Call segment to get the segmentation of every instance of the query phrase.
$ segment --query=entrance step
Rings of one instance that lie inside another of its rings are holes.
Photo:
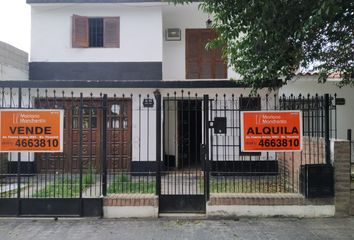
[[[160,213],[159,216],[159,218],[170,220],[181,220],[179,219],[195,220],[206,219],[206,214],[192,213]]]

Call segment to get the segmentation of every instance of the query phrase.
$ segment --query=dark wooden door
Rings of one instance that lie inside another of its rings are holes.
[[[227,79],[227,65],[222,58],[222,48],[207,50],[206,45],[210,40],[215,39],[217,35],[215,31],[211,29],[186,29],[186,79]]]
[[[130,171],[132,156],[132,103],[130,99],[113,99],[108,101],[107,132],[107,153],[108,169],[115,171]]]
[[[67,99],[55,99],[55,103],[51,100],[46,100],[44,105],[42,104],[41,108],[53,108],[54,104],[58,108],[64,109],[64,153],[55,154],[46,154],[40,153],[36,154],[36,162],[38,172],[59,172],[79,172],[80,166],[80,152],[82,153],[83,169],[99,172],[101,168],[102,150],[102,126],[103,122],[102,99],[84,99],[83,109],[80,117],[80,99]],[[131,121],[132,117],[131,108],[131,99],[109,99],[107,110],[107,128],[107,165],[108,169],[125,170],[129,170],[132,156],[131,145]],[[82,120],[82,146],[80,146],[80,124]]]

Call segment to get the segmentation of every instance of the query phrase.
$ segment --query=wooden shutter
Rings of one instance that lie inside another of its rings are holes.
[[[72,20],[72,47],[77,48],[85,48],[89,47],[89,27],[88,18],[83,16],[73,15]]]
[[[199,64],[200,54],[200,42],[199,44],[200,39],[198,34],[199,33],[190,29],[186,29],[186,79],[199,79],[200,68]]]
[[[186,79],[227,79],[227,65],[222,57],[222,48],[214,49],[206,49],[205,47],[208,42],[218,36],[215,31],[211,29],[186,29]]]
[[[120,18],[118,17],[107,17],[109,18],[104,18],[104,37],[103,35],[104,43],[104,47],[107,48],[119,48],[120,46],[120,33],[119,35],[120,29]]]

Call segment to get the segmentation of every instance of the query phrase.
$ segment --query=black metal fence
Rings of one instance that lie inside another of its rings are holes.
[[[4,215],[37,215],[41,212],[45,215],[74,215],[89,216],[102,214],[102,196],[109,194],[134,193],[156,193],[156,155],[149,153],[154,146],[155,136],[151,134],[155,130],[156,122],[150,120],[154,115],[156,111],[150,108],[142,107],[144,100],[153,100],[150,95],[134,94],[125,95],[103,94],[99,90],[83,93],[65,90],[41,89],[22,89],[2,88],[0,104],[2,109],[64,109],[63,152],[59,153],[44,153],[18,152],[1,153],[0,176],[0,213],[4,207]],[[134,136],[132,132],[133,124],[132,119],[134,114]],[[10,200],[17,200],[17,205]]]
[[[354,193],[354,142],[352,136],[352,129],[348,129],[347,132],[347,140],[349,141],[350,145],[350,161],[351,169],[350,167],[351,175],[351,191],[353,191]]]
[[[214,119],[218,117],[223,117],[227,119],[227,130],[225,134],[219,134],[212,130],[209,130],[210,138],[210,171],[211,177],[209,182],[210,186],[209,188],[210,192],[223,193],[223,192],[252,193],[299,192],[299,184],[300,166],[308,164],[324,164],[329,161],[329,137],[336,137],[336,109],[334,103],[336,98],[328,95],[322,96],[288,96],[266,95],[265,97],[257,96],[240,96],[214,95],[209,104],[210,119]],[[253,111],[254,110],[301,110],[302,114],[303,130],[304,141],[302,153],[280,153],[270,152],[262,153],[258,152],[250,153],[245,153],[241,151],[240,140],[240,111]]]
[[[231,94],[213,95],[198,91],[194,93],[180,90],[160,93],[146,90],[144,94],[133,89],[129,94],[117,94],[117,89],[93,89],[84,93],[80,90],[32,88],[1,88],[0,93],[0,109],[64,109],[64,151],[60,153],[0,153],[0,211],[5,215],[35,215],[35,209],[50,215],[98,215],[103,213],[99,209],[101,197],[111,194],[156,194],[160,196],[160,206],[174,206],[171,202],[205,210],[205,202],[210,193],[260,193],[299,192],[301,166],[308,164],[326,164],[329,160],[329,139],[336,136],[336,108],[334,103],[336,96],[280,96],[275,95],[249,96]],[[240,113],[253,110],[302,110],[304,149],[301,153],[277,153],[273,152],[259,153],[245,153],[240,150]],[[221,133],[214,130],[220,118],[226,119],[225,132]],[[16,206],[9,200],[17,200]]]

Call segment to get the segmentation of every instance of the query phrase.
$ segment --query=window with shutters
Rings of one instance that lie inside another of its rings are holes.
[[[120,27],[120,18],[118,17],[91,18],[82,16],[74,15],[72,19],[72,46],[75,48],[90,48],[88,47],[97,48],[120,48],[120,37],[119,33]]]
[[[222,48],[212,49],[206,49],[206,46],[209,41],[216,38],[217,34],[214,30],[210,29],[186,29],[186,79],[227,79],[227,64],[222,56]]]

